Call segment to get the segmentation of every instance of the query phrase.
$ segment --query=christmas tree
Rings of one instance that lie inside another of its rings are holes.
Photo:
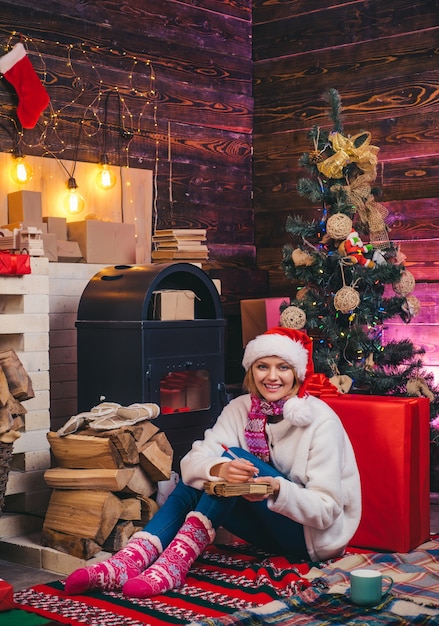
[[[370,132],[363,131],[353,136],[343,133],[342,106],[339,93],[334,89],[326,94],[329,116],[333,124],[331,132],[315,125],[309,132],[311,150],[301,155],[300,164],[308,174],[297,182],[298,193],[317,207],[316,218],[308,222],[299,216],[289,216],[285,229],[291,236],[291,243],[283,247],[282,268],[295,289],[290,301],[281,307],[281,323],[286,326],[303,329],[314,338],[314,360],[316,372],[325,374],[341,392],[402,396],[425,396],[430,398],[432,435],[439,445],[439,391],[434,382],[433,374],[425,370],[422,359],[424,348],[415,346],[410,340],[392,341],[383,345],[383,331],[386,321],[398,315],[407,324],[419,311],[421,302],[412,294],[416,284],[413,275],[406,269],[404,252],[391,241],[386,221],[388,209],[377,200],[380,190],[375,184],[379,147],[372,145]]]

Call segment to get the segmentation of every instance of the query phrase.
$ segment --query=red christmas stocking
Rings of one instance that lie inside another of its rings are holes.
[[[17,43],[9,52],[0,58],[0,71],[4,76],[14,87],[18,96],[17,116],[23,127],[30,129],[35,127],[41,113],[48,105],[50,100],[47,92],[36,73],[27,55],[27,53],[22,43]]]

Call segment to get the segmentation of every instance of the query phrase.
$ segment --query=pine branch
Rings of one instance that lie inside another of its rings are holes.
[[[328,103],[330,107],[328,114],[330,118],[333,122],[335,132],[343,132],[342,115],[342,109],[341,98],[338,91],[332,87],[324,96],[324,98]]]
[[[303,197],[307,198],[313,203],[322,203],[324,194],[324,191],[321,186],[318,180],[306,178],[300,178],[297,185],[298,194]]]

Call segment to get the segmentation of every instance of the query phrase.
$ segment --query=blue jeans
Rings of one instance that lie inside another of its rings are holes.
[[[266,551],[281,554],[288,554],[301,559],[309,559],[304,538],[303,526],[293,520],[272,511],[267,506],[267,501],[250,502],[241,497],[219,497],[191,487],[180,481],[163,505],[143,529],[160,538],[163,548],[169,544],[178,532],[189,512],[196,511],[205,515],[211,522],[214,530],[221,526],[243,540]],[[250,460],[259,470],[259,476],[282,476],[275,468],[240,448],[230,449],[240,457]],[[222,456],[229,456],[226,451]]]

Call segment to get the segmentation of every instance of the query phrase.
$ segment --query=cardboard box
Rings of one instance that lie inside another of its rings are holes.
[[[47,233],[47,224],[41,221],[39,222],[23,221],[15,222],[2,226],[2,228],[7,228],[12,231],[15,229],[22,230],[27,230],[30,228],[36,228],[43,233]]]
[[[48,258],[50,262],[58,262],[58,257],[57,242],[56,235],[52,233],[43,233],[42,235],[44,254],[43,256]]]
[[[347,394],[339,397],[320,397],[338,414],[353,445],[361,478],[363,511],[360,525],[349,545],[381,551],[409,552],[429,539],[430,531],[429,459],[430,421],[429,400],[425,398],[401,398]]]
[[[240,302],[242,333],[243,345],[246,346],[248,342],[272,327],[279,325],[280,319],[280,307],[282,303],[290,303],[290,297],[281,297],[279,298],[273,298],[242,300]]]
[[[67,222],[65,218],[59,217],[44,217],[43,220],[47,225],[47,232],[55,234],[57,240],[67,240]]]
[[[72,241],[57,240],[57,253],[59,262],[78,262],[82,260],[82,254],[78,242]]]
[[[24,221],[32,225],[40,224],[43,220],[42,215],[42,206],[41,193],[39,192],[23,190],[7,194],[8,206],[8,221],[11,223]]]
[[[194,305],[195,295],[193,291],[187,290],[162,290],[153,292],[153,319],[162,320],[194,320]]]
[[[111,264],[135,264],[136,260],[136,251],[135,228],[134,224],[129,224],[109,222],[105,222],[97,220],[86,220],[77,222],[68,222],[68,239],[71,241],[78,241],[82,256],[86,263]]]

